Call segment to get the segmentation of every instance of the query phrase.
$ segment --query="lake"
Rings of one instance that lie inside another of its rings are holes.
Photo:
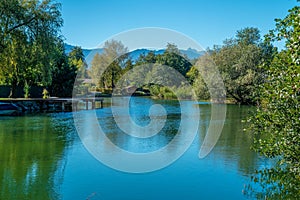
[[[122,172],[112,169],[101,163],[86,150],[76,131],[72,113],[55,113],[28,115],[17,117],[0,117],[0,199],[91,199],[103,200],[118,199],[142,200],[153,199],[247,199],[243,192],[244,186],[250,182],[250,177],[254,170],[265,165],[267,161],[259,156],[250,149],[252,141],[252,136],[243,132],[244,126],[241,120],[247,117],[253,108],[246,106],[228,105],[226,120],[221,136],[212,152],[203,159],[199,159],[198,154],[209,124],[211,105],[206,103],[199,103],[200,113],[200,123],[197,135],[189,149],[177,160],[172,164],[160,170],[148,173],[135,174]],[[130,112],[133,119],[138,125],[145,126],[149,121],[148,110],[151,105],[160,104],[167,109],[167,117],[165,126],[157,136],[146,139],[136,138],[132,139],[116,126],[109,103],[102,109],[96,110],[97,120],[111,142],[126,150],[134,152],[145,152],[154,151],[161,148],[172,140],[176,134],[180,120],[179,105],[177,101],[155,100],[148,98],[134,97],[130,102],[134,109]],[[85,113],[95,111],[79,111]]]

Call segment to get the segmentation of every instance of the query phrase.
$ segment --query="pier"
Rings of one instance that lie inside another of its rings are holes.
[[[33,108],[37,106],[39,111],[49,111],[54,110],[52,111],[57,112],[61,111],[62,112],[76,110],[74,111],[80,110],[79,104],[81,102],[85,104],[84,108],[87,110],[92,109],[96,109],[96,102],[100,102],[100,108],[103,108],[103,98],[45,98],[47,99],[41,98],[8,98],[6,99],[0,99],[0,102],[7,103],[12,103],[17,105],[21,108],[23,112],[28,111],[37,110]],[[56,106],[60,107],[60,109],[55,109],[55,105]],[[91,107],[88,105],[91,104]]]

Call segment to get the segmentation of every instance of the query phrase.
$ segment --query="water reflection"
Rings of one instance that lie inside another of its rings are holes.
[[[237,170],[244,175],[248,175],[254,172],[255,168],[259,166],[258,162],[259,158],[255,152],[250,149],[253,139],[251,135],[243,131],[245,124],[241,120],[246,118],[254,107],[232,105],[228,105],[225,124],[220,138],[216,146],[213,151],[209,157],[221,161],[225,165],[231,165],[227,168],[233,167]],[[210,109],[209,105],[201,105],[201,122],[202,126],[200,126],[198,145],[201,145],[207,129],[209,122]]]
[[[118,126],[112,113],[111,108],[107,108],[103,113],[103,110],[98,110],[97,115],[98,121],[104,132],[110,140],[112,142],[116,145],[125,150],[133,152],[142,153],[151,152],[159,149],[163,147],[169,143],[174,137],[178,132],[180,124],[180,120],[181,116],[179,102],[177,101],[170,101],[154,100],[146,98],[131,98],[130,103],[130,115],[133,121],[137,124],[141,126],[147,126],[151,120],[149,116],[149,111],[151,106],[155,104],[161,104],[165,109],[167,114],[166,119],[167,123],[163,127],[157,134],[151,137],[147,138],[143,138],[133,137],[123,132]],[[118,118],[120,118],[124,115],[126,115],[126,109],[122,110],[122,106],[127,106],[122,103],[123,98],[116,98],[114,101],[114,106],[119,107]],[[130,121],[120,120],[118,121],[127,125],[132,132],[141,131],[135,128]],[[155,116],[157,121],[161,117],[164,122],[164,116],[160,116],[160,112]],[[160,124],[155,124],[154,122],[153,126],[160,126]],[[133,135],[137,135],[140,133],[133,133]],[[154,127],[154,131],[159,128]],[[152,129],[147,131],[153,131]]]
[[[85,199],[97,191],[97,195],[90,199],[244,199],[242,192],[243,184],[247,184],[248,176],[258,167],[265,164],[250,148],[252,141],[251,136],[244,133],[241,119],[245,118],[252,107],[228,105],[226,120],[222,134],[215,148],[206,158],[199,160],[198,153],[210,122],[210,114],[211,110],[209,104],[200,104],[200,124],[197,138],[189,149],[181,158],[168,168],[149,174],[136,175],[120,173],[106,167],[93,158],[82,146],[74,128],[72,114],[68,113],[28,116],[14,118],[0,117],[0,199]],[[149,152],[154,151],[169,143],[177,133],[181,116],[177,101],[166,101],[136,98],[133,105],[135,109],[131,111],[134,120],[141,125],[146,125],[149,121],[148,112],[151,104],[162,104],[167,111],[167,124],[156,136],[145,139],[131,137],[123,133],[116,125],[112,116],[110,106],[96,111],[98,120],[111,142],[126,150],[136,152]],[[172,155],[184,141],[179,141],[166,151],[165,156]],[[101,150],[113,153],[109,146],[103,142]],[[84,128],[87,132],[92,131],[89,120],[85,119],[87,124]]]
[[[150,120],[148,111],[151,105],[155,104],[159,104],[163,105],[167,112],[167,122],[162,130],[155,136],[146,139],[131,137],[123,133],[116,124],[111,112],[111,109],[101,110],[97,111],[98,121],[109,139],[115,144],[121,148],[133,152],[143,153],[155,151],[170,143],[170,142],[178,132],[179,124],[181,119],[181,115],[178,101],[167,101],[139,98],[135,98],[132,102],[133,109],[131,111],[131,116],[135,122],[146,126]],[[244,125],[241,121],[247,117],[252,109],[254,108],[247,106],[228,105],[225,124],[221,136],[218,141],[216,146],[207,159],[217,160],[225,165],[231,165],[227,167],[230,168],[235,167],[241,174],[246,175],[253,173],[255,168],[259,166],[258,162],[259,158],[255,152],[250,150],[250,147],[253,141],[251,135],[244,132],[243,133]],[[200,110],[200,123],[198,136],[194,145],[196,145],[194,154],[197,154],[202,144],[211,120],[211,105],[203,103],[205,104],[199,104]],[[173,144],[170,153],[175,152],[178,146],[182,145],[185,141],[180,141],[180,143]],[[188,101],[185,103],[193,103]]]
[[[39,116],[27,116],[14,118],[9,117],[0,119],[0,199],[60,199],[59,186],[62,182],[63,173],[67,157],[65,150],[67,146],[71,144],[70,135],[68,134],[72,128],[70,125],[70,119],[63,117]]]

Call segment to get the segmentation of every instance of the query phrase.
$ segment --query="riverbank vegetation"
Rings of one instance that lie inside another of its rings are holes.
[[[250,127],[255,136],[254,141],[254,149],[261,154],[269,158],[276,158],[277,161],[275,166],[260,170],[254,178],[254,182],[258,182],[262,189],[259,191],[256,190],[255,197],[259,199],[300,199],[300,104],[300,7],[296,6],[290,10],[287,16],[283,19],[276,19],[276,28],[266,35],[266,42],[270,43],[274,42],[285,41],[285,48],[280,52],[276,52],[273,58],[270,62],[264,63],[263,68],[265,72],[265,80],[264,84],[260,85],[258,94],[260,98],[257,112],[253,117],[249,119]]]
[[[112,92],[113,90],[117,93],[124,94],[121,90],[124,88],[129,88],[136,87],[141,94],[143,93],[148,96],[149,92],[153,97],[165,99],[173,99],[177,96],[172,92],[172,88],[168,88],[167,86],[176,86],[177,83],[181,84],[181,80],[177,75],[187,78],[186,74],[190,71],[192,65],[185,56],[181,54],[179,50],[175,44],[168,44],[163,54],[155,54],[153,50],[146,54],[141,54],[136,60],[132,60],[126,47],[119,41],[112,40],[105,43],[102,54],[96,54],[91,64],[91,69],[89,70],[89,74],[98,91],[102,92],[108,89]],[[168,80],[162,80],[161,71],[157,66],[167,66],[179,73],[176,75],[169,71],[164,71],[165,74],[175,75]],[[116,84],[120,81],[121,78],[125,83],[119,83],[118,86],[121,84],[122,88],[116,88]],[[189,90],[184,92],[188,94]],[[154,81],[157,84],[153,84]]]
[[[227,97],[240,104],[248,104],[252,105],[256,103],[257,97],[256,92],[257,86],[264,82],[264,69],[260,67],[264,63],[269,62],[273,54],[276,50],[272,45],[264,43],[260,36],[260,31],[256,28],[245,28],[240,30],[236,33],[235,37],[225,40],[221,46],[215,46],[211,49],[208,49],[207,54],[202,57],[200,57],[197,63],[188,74],[200,99],[208,99],[210,96],[206,84],[203,79],[203,74],[198,72],[202,70],[205,74],[207,64],[207,60],[213,62],[217,67],[223,80],[227,95]]]
[[[207,100],[211,97],[203,78],[206,74],[205,70],[200,73],[201,69],[207,65],[203,60],[211,60],[218,67],[226,90],[227,98],[236,103],[243,104],[258,104],[257,86],[263,83],[265,75],[262,65],[269,62],[276,51],[271,44],[267,44],[262,40],[258,29],[250,27],[239,30],[233,38],[226,39],[222,46],[215,46],[197,60],[189,60],[186,55],[182,54],[175,44],[168,44],[163,53],[156,54],[153,50],[146,54],[142,54],[136,59],[131,58],[127,48],[119,41],[109,41],[105,43],[103,53],[95,55],[90,66],[86,64],[83,53],[80,47],[76,47],[67,55],[60,30],[63,24],[60,12],[60,4],[54,3],[50,0],[42,1],[33,0],[27,1],[11,0],[13,1],[1,1],[0,8],[2,10],[1,21],[2,30],[0,35],[1,39],[0,59],[0,85],[10,86],[11,90],[8,97],[30,97],[30,89],[38,86],[49,91],[49,96],[71,97],[76,76],[80,74],[77,80],[84,82],[87,78],[93,81],[85,91],[90,91],[106,93],[111,93],[119,79],[127,72],[138,66],[149,64],[155,64],[168,66],[174,69],[187,79],[193,87],[199,100]],[[168,99],[177,97],[172,91],[164,86],[165,82],[156,86],[146,85],[139,89],[141,93],[150,94],[158,98]],[[183,87],[180,92],[184,98],[191,98],[190,91],[185,92]],[[132,85],[139,77],[132,75]],[[23,88],[23,96],[16,89]]]
[[[127,48],[119,41],[112,40],[105,43],[103,53],[95,55],[89,68],[87,65],[81,48],[77,47],[66,55],[64,41],[60,31],[63,23],[60,11],[60,5],[50,0],[0,0],[0,85],[10,86],[10,94],[6,97],[20,97],[16,89],[22,87],[25,97],[30,97],[31,89],[37,87],[42,87],[47,96],[71,97],[76,76],[83,82],[86,78],[94,81],[88,85],[87,91],[99,91],[103,93],[112,93],[121,77],[131,70],[142,65],[165,65],[174,69],[192,85],[199,99],[210,99],[210,94],[204,79],[206,71],[209,71],[207,60],[212,61],[217,68],[223,80],[226,91],[226,97],[239,104],[257,105],[257,113],[248,121],[251,125],[251,131],[255,133],[254,149],[265,156],[278,159],[276,166],[272,168],[259,171],[253,181],[263,184],[262,191],[256,193],[256,198],[271,199],[300,199],[300,115],[300,21],[299,5],[290,10],[286,18],[276,20],[276,28],[262,39],[259,29],[253,27],[249,27],[238,30],[232,38],[226,39],[221,46],[215,46],[197,60],[189,60],[186,55],[183,55],[175,44],[168,44],[164,52],[159,54],[152,51],[146,54],[142,54],[135,60],[131,58]],[[176,98],[172,89],[165,86],[167,80],[159,80],[160,74],[152,66],[151,71],[147,72],[142,76],[139,72],[128,75],[127,86],[144,81],[155,79],[158,84],[141,85],[138,91],[163,99]],[[279,51],[273,44],[279,41],[285,42],[285,48]],[[183,86],[179,93],[183,98],[192,98]],[[128,87],[125,90],[119,90],[120,94],[131,93],[132,88]],[[170,77],[175,84],[177,77]]]
[[[278,50],[272,44],[267,42],[261,38],[259,28],[248,27],[237,31],[236,35],[232,38],[225,40],[221,46],[215,45],[212,49],[208,49],[206,53],[196,60],[189,60],[186,55],[182,54],[175,44],[168,44],[162,54],[155,54],[154,50],[146,54],[141,54],[135,61],[131,58],[127,48],[121,42],[112,40],[105,43],[102,54],[96,54],[93,59],[89,73],[98,91],[102,92],[108,89],[112,92],[119,79],[130,70],[134,71],[136,67],[152,64],[168,66],[174,69],[187,79],[192,86],[199,100],[208,100],[212,97],[208,90],[207,83],[214,88],[216,79],[212,78],[204,81],[203,77],[211,76],[212,72],[210,66],[212,63],[218,70],[223,81],[226,92],[226,96],[232,103],[254,105],[259,103],[258,86],[264,83],[266,74],[263,65],[269,64]],[[162,80],[155,86],[149,84],[144,85],[142,89],[150,91],[151,95],[157,98],[168,99],[176,98],[176,95],[169,89],[164,86],[168,80]],[[127,86],[133,85],[143,79],[146,84],[147,78],[157,79],[152,69],[144,75],[134,73],[127,76]],[[184,88],[180,88],[183,98],[191,98],[190,91],[186,91],[184,95]]]

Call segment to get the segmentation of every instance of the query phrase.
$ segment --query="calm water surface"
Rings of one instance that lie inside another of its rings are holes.
[[[266,164],[264,159],[258,157],[250,148],[252,140],[251,136],[244,133],[241,120],[246,117],[252,108],[245,106],[228,105],[226,122],[221,136],[214,150],[205,158],[200,160],[198,157],[198,153],[209,124],[210,116],[210,104],[199,104],[201,113],[199,131],[193,143],[184,155],[173,164],[161,170],[145,174],[128,174],[111,169],[102,164],[89,154],[79,139],[74,125],[72,113],[44,114],[15,117],[0,117],[0,199],[95,199],[99,200],[122,199],[129,200],[162,199],[167,200],[182,199],[246,199],[242,192],[244,185],[249,183],[250,174],[257,168]],[[156,150],[167,144],[177,132],[180,120],[180,110],[177,101],[170,101],[154,100],[146,98],[134,98],[130,101],[133,108],[131,114],[133,119],[140,125],[145,125],[149,122],[148,111],[151,105],[157,103],[163,105],[168,113],[166,125],[158,135],[149,139],[132,139],[117,128],[113,118],[110,106],[96,111],[99,122],[110,140],[122,148],[135,152],[147,152]]]

